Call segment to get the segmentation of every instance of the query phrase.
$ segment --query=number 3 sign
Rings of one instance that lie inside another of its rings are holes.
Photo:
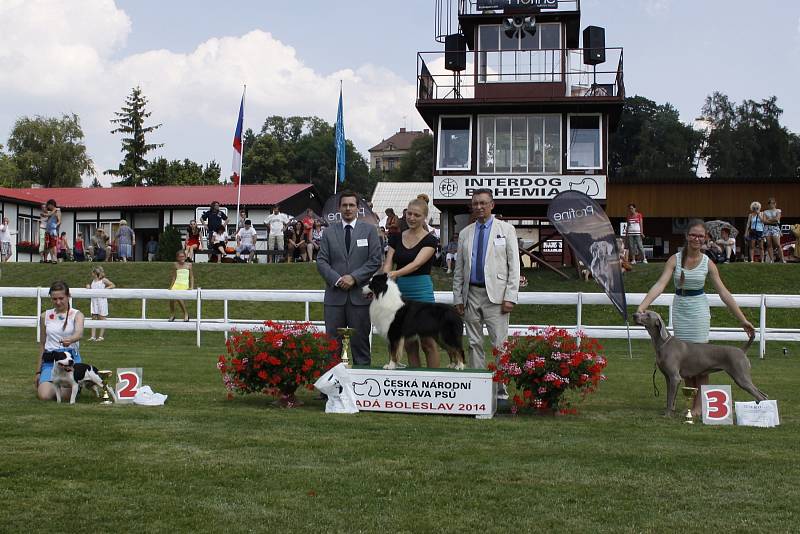
[[[132,403],[137,392],[142,383],[142,376],[143,372],[142,368],[117,368],[117,377],[116,392],[119,403]]]
[[[701,385],[702,423],[709,425],[733,425],[733,420],[732,394],[730,385]]]

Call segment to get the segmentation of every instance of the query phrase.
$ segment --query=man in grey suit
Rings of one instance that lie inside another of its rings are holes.
[[[455,265],[453,282],[454,304],[458,312],[463,315],[470,346],[469,366],[473,368],[486,368],[484,347],[483,326],[486,325],[492,345],[500,350],[508,335],[509,316],[518,299],[520,271],[517,235],[514,226],[491,216],[494,204],[491,189],[478,189],[472,195],[471,206],[476,218],[475,222],[462,229],[459,235],[458,251]],[[508,396],[503,384],[498,384],[498,398],[507,400]]]
[[[375,226],[357,220],[358,198],[353,192],[343,191],[339,198],[339,211],[343,220],[332,223],[322,235],[317,261],[317,269],[326,282],[324,301],[324,317],[327,335],[339,338],[336,328],[345,327],[355,328],[355,332],[351,340],[353,362],[357,365],[370,365],[371,359],[369,340],[371,325],[369,314],[369,301],[362,294],[362,288],[381,265],[382,255],[380,240]]]

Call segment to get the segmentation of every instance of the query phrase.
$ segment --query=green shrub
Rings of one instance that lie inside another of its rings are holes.
[[[174,261],[177,252],[183,248],[181,231],[175,226],[171,225],[167,225],[161,233],[159,237],[159,247],[157,257],[158,261]]]

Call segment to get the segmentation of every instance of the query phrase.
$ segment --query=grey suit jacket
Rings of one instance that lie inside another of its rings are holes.
[[[345,245],[345,234],[341,221],[336,221],[324,231],[320,244],[320,248],[317,259],[317,268],[326,283],[324,305],[343,305],[349,300],[353,305],[368,305],[369,301],[362,295],[362,288],[381,265],[382,255],[380,242],[376,227],[374,225],[359,221],[354,226],[351,237],[351,248],[348,254]],[[339,278],[347,273],[355,279],[356,283],[348,292],[335,286]]]

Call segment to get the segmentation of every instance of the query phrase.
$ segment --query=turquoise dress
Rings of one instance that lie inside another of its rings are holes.
[[[683,341],[697,343],[707,343],[710,326],[710,311],[706,293],[688,296],[676,294],[673,301],[673,321],[674,335]],[[708,264],[709,258],[704,253],[698,266],[691,270],[681,268],[681,252],[676,255],[676,265],[673,277],[676,293],[681,290],[695,292],[703,290],[708,272]],[[682,287],[679,280],[682,271],[684,275],[684,282]]]

